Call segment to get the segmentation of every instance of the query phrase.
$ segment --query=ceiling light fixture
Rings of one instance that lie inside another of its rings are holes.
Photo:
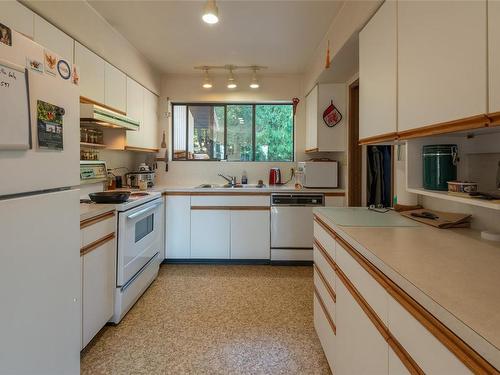
[[[234,79],[233,69],[231,66],[229,69],[229,76],[227,82],[227,88],[232,89],[236,88],[237,86],[235,78]]]
[[[205,73],[203,82],[202,87],[208,89],[213,87],[213,84],[208,72],[209,69],[207,68],[205,68]]]
[[[207,1],[204,8],[204,13],[202,17],[203,21],[206,23],[210,24],[214,24],[218,23],[219,20],[218,15],[218,8],[217,8],[215,0],[207,0]]]
[[[259,88],[260,86],[257,76],[257,67],[254,67],[253,70],[252,79],[250,84],[250,88],[255,89]]]

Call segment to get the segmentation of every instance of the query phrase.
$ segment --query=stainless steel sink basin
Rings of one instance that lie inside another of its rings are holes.
[[[194,188],[207,189],[212,189],[216,188],[227,189],[239,189],[258,188],[262,188],[266,186],[264,185],[251,184],[243,185],[239,184],[234,186],[229,184],[222,185],[212,184],[201,184],[197,186]]]
[[[196,188],[218,188],[222,187],[221,185],[213,184],[202,184],[195,187]]]

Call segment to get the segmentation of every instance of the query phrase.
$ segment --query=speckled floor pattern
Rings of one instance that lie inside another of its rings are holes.
[[[312,267],[249,266],[223,265],[162,265],[158,278],[135,305],[118,326],[106,326],[81,354],[81,374],[88,374],[326,374],[331,374],[313,326],[312,306],[313,292]]]

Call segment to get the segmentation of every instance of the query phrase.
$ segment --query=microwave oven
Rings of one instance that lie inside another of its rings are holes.
[[[298,170],[302,171],[303,175],[303,186],[307,188],[338,188],[338,180],[339,170],[337,161],[307,161],[298,163]]]

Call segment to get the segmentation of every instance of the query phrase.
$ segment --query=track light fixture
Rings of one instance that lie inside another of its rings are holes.
[[[227,82],[227,88],[232,89],[236,88],[237,86],[235,78],[234,79],[233,69],[231,66],[229,69],[229,74]]]
[[[228,64],[229,65],[213,66],[206,65],[200,66],[195,66],[194,69],[200,70],[204,70],[204,75],[202,85],[203,88],[213,88],[213,83],[212,79],[209,74],[209,70],[223,70],[228,72],[228,75],[226,85],[227,89],[233,89],[237,88],[237,81],[234,75],[235,70],[248,70],[252,71],[252,77],[250,82],[249,87],[253,89],[257,89],[261,86],[257,75],[257,71],[263,69],[267,69],[266,66],[253,65],[245,66],[232,65]]]
[[[250,84],[250,88],[255,89],[259,88],[260,86],[257,76],[257,69],[259,69],[255,67],[253,70],[252,79]]]
[[[217,8],[215,0],[207,0],[204,9],[204,13],[202,17],[203,21],[206,23],[210,24],[214,24],[218,23],[219,20],[218,15],[218,8]]]
[[[208,70],[210,69],[206,68],[203,82],[202,87],[208,89],[213,87],[212,81],[209,75]]]

